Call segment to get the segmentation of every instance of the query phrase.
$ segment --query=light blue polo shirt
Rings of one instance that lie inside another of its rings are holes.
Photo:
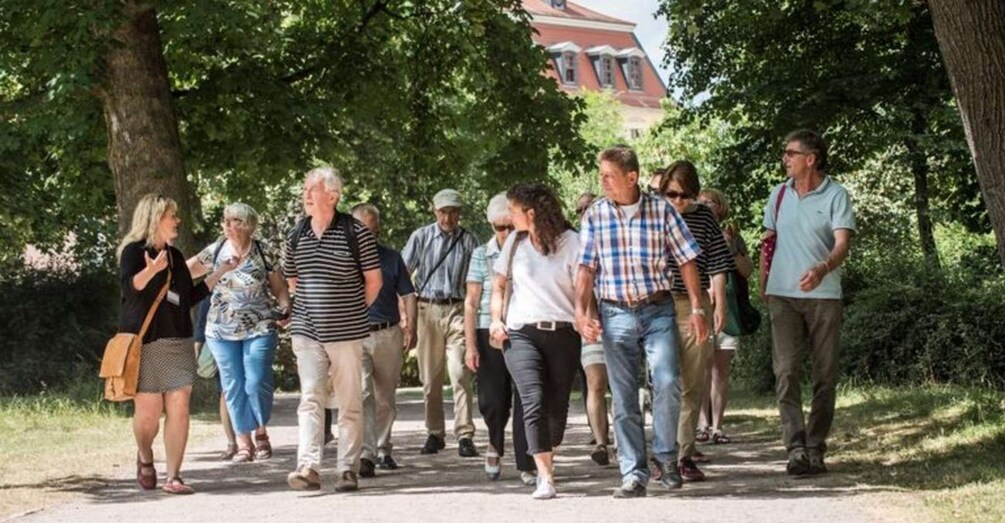
[[[826,176],[819,187],[800,198],[791,179],[773,189],[764,210],[763,226],[767,229],[776,231],[778,239],[765,294],[793,298],[838,299],[842,298],[840,268],[829,273],[813,291],[805,292],[799,289],[799,278],[811,267],[826,260],[835,244],[834,231],[840,229],[857,230],[851,200],[845,188]],[[779,209],[777,225],[775,219],[775,208],[778,194],[783,185],[787,188]]]

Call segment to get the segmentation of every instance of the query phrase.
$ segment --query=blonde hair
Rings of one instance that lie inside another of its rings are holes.
[[[172,199],[168,197],[151,193],[144,196],[138,202],[134,211],[129,231],[121,241],[115,254],[120,260],[122,252],[126,245],[139,241],[145,241],[145,247],[152,247],[161,218],[169,211],[177,211],[177,203]]]
[[[243,228],[250,234],[256,229],[258,222],[258,214],[250,205],[238,202],[230,204],[226,207],[223,214],[224,219],[229,218],[237,219],[243,221]]]
[[[718,209],[717,214],[721,223],[727,220],[730,214],[729,201],[723,192],[713,188],[708,188],[700,191],[699,196],[703,196],[714,202]]]

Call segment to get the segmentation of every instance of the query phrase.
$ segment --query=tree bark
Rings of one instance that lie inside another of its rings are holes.
[[[1002,265],[1005,266],[1005,145],[1005,80],[1005,3],[1001,0],[929,0],[936,35],[953,88],[976,169],[981,190],[996,237]]]
[[[183,222],[174,245],[187,255],[194,253],[193,223],[199,213],[193,211],[194,196],[186,177],[177,119],[173,109],[169,82],[155,9],[150,5],[127,0],[124,6],[127,18],[112,34],[111,43],[102,63],[103,84],[101,95],[108,138],[108,162],[114,177],[117,205],[118,231],[120,239],[128,230],[136,204],[145,194],[156,193],[173,198],[178,204],[178,214]]]
[[[912,122],[912,133],[905,143],[908,156],[908,160],[914,181],[915,197],[915,208],[920,242],[923,255],[929,268],[938,270],[940,266],[939,255],[934,237],[933,226],[930,213],[930,201],[929,180],[930,168],[927,155],[918,139],[927,132],[927,120],[920,109],[916,109]]]

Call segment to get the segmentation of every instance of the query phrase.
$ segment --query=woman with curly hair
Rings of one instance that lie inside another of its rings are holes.
[[[538,474],[534,499],[555,498],[553,461],[555,448],[562,442],[566,425],[571,387],[580,362],[581,338],[575,329],[574,284],[578,263],[579,237],[563,216],[561,203],[551,188],[539,183],[514,185],[507,193],[511,220],[517,232],[508,238],[495,264],[491,310],[490,335],[496,344],[503,346],[504,359],[516,385],[524,410],[524,422],[529,454],[533,455]],[[508,285],[510,289],[508,303],[506,298]]]

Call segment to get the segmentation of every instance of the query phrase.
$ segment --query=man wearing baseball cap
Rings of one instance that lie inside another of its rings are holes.
[[[463,205],[460,193],[452,189],[443,189],[433,197],[433,207],[436,221],[413,232],[402,253],[408,272],[413,273],[418,299],[417,331],[418,335],[417,353],[420,379],[423,385],[427,438],[421,454],[434,454],[445,447],[445,428],[442,393],[444,370],[448,373],[452,387],[455,407],[454,434],[458,442],[458,454],[463,457],[474,457],[478,455],[473,439],[475,429],[472,417],[473,404],[472,373],[464,364],[465,345],[464,336],[463,307],[467,272],[472,252],[479,246],[476,236],[458,225]]]

